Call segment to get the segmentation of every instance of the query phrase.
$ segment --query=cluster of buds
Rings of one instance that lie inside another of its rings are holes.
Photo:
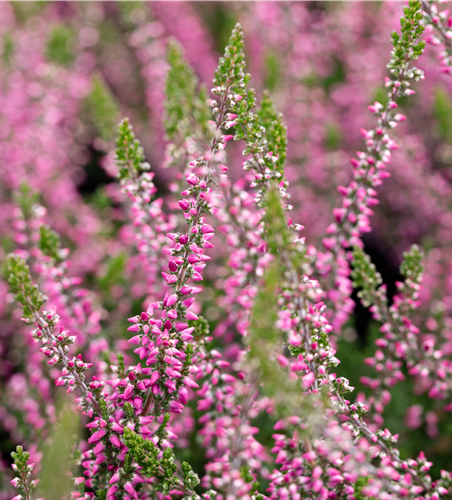
[[[130,343],[140,345],[135,351],[141,359],[146,359],[146,365],[151,367],[148,371],[148,378],[141,384],[148,394],[144,411],[149,411],[153,415],[158,415],[163,411],[168,411],[174,413],[181,413],[187,401],[188,395],[187,388],[197,387],[196,383],[189,375],[197,372],[197,367],[192,362],[193,346],[190,342],[193,338],[194,326],[190,328],[188,324],[171,320],[167,313],[162,319],[156,319],[152,310],[148,309],[147,313],[142,313],[140,317],[135,317],[128,319],[134,323],[128,330],[138,334],[129,340]],[[174,306],[173,299],[170,294],[163,302],[168,307]],[[191,311],[186,310],[186,315],[193,317]],[[178,310],[187,308],[181,303]]]

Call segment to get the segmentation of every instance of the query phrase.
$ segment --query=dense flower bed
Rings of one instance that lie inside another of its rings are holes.
[[[296,2],[204,3],[172,2],[0,3],[1,67],[0,71],[1,251],[0,309],[2,498],[175,499],[436,499],[452,497],[451,410],[452,374],[451,185],[452,105],[451,100],[452,20],[447,10],[428,0],[399,3],[300,3]]]

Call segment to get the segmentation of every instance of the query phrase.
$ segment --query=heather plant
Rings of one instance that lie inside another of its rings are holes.
[[[288,69],[270,54],[265,63],[275,75],[257,69],[273,92],[256,91],[246,70],[245,31],[236,24],[214,74],[210,94],[203,82],[212,62],[212,41],[200,25],[204,11],[184,2],[172,23],[168,21],[165,4],[147,6],[133,3],[77,5],[67,11],[44,5],[56,26],[44,44],[44,23],[31,22],[33,36],[17,37],[19,55],[4,48],[8,64],[24,64],[24,53],[34,40],[40,45],[26,83],[13,72],[6,81],[5,98],[19,99],[18,109],[33,108],[46,140],[27,122],[1,144],[13,147],[5,184],[16,189],[13,198],[4,190],[8,213],[2,221],[8,235],[2,267],[12,305],[11,322],[23,349],[23,366],[6,380],[2,401],[2,417],[17,419],[13,460],[15,500],[40,498],[159,499],[384,499],[435,500],[452,497],[452,474],[433,468],[428,449],[412,455],[398,445],[398,433],[384,426],[393,392],[411,378],[415,395],[425,402],[428,433],[433,436],[440,416],[451,410],[450,279],[448,219],[443,217],[436,234],[440,249],[415,245],[404,252],[395,296],[391,298],[381,275],[366,252],[366,239],[382,185],[394,169],[391,162],[409,142],[388,135],[408,117],[417,122],[407,102],[427,92],[423,71],[412,64],[424,56],[425,42],[444,45],[440,66],[448,74],[450,21],[434,2],[409,1],[403,10],[393,8],[401,22],[394,33],[384,89],[368,108],[377,125],[365,119],[361,133],[366,145],[351,161],[351,173],[337,184],[341,200],[323,234],[313,235],[300,224],[299,195],[292,185],[295,169],[291,123],[296,131],[297,105],[291,111],[277,89],[284,78],[296,83],[298,42],[288,50]],[[83,156],[88,129],[95,137],[90,148],[98,154],[110,182],[113,171],[117,179],[85,202],[75,194],[75,181],[59,171],[53,158],[43,179],[28,184],[26,172],[34,143],[45,156],[45,148],[64,144]],[[366,376],[341,376],[342,365],[350,363],[342,338],[353,309],[353,289],[382,335],[376,341],[377,350],[364,360]],[[282,47],[302,21],[305,9],[288,3],[232,7],[246,19],[255,11],[271,26],[269,40]],[[45,94],[32,85],[38,81],[69,99],[68,115],[80,113],[90,124],[80,133],[74,120],[68,120],[64,134],[77,136],[79,144],[63,140],[57,119],[46,118]],[[114,92],[127,77],[116,68],[135,70],[140,67],[146,108],[140,111],[131,94]],[[126,41],[113,64],[95,49],[103,29]],[[58,199],[46,183],[54,174],[81,207]],[[407,409],[407,427],[415,428],[424,409],[420,403]],[[73,88],[55,89],[54,74],[77,78]],[[305,17],[333,29],[337,9],[329,21],[310,12]],[[65,388],[71,410],[58,411],[58,392]],[[340,140],[330,124],[326,148],[332,152]],[[448,271],[435,299],[439,259]],[[130,115],[119,123],[113,152],[113,125],[121,109]],[[2,6],[6,33],[14,24],[12,13]],[[144,128],[143,115],[150,119],[150,138],[140,141]],[[433,174],[434,193],[449,193]],[[70,412],[80,413],[83,428],[79,433]],[[294,100],[313,75],[294,86]],[[92,224],[80,229],[79,209]],[[26,138],[24,152],[15,142],[22,132]],[[446,202],[441,197],[438,210],[450,216]],[[81,18],[89,20],[75,40]],[[259,27],[250,22],[252,33],[262,36]],[[16,18],[35,16],[19,9]],[[357,384],[368,390],[353,396]],[[147,145],[155,145],[147,162]],[[318,70],[330,55],[321,55]],[[250,53],[259,52],[252,38]],[[326,103],[319,92],[319,108]],[[277,33],[287,23],[287,34]]]

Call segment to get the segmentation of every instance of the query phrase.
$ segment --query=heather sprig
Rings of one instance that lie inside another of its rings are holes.
[[[243,57],[243,33],[238,26],[233,32],[230,43],[226,49],[225,56],[221,58],[217,72],[220,78],[227,71],[231,71],[231,78],[224,80],[224,86],[214,88],[218,98],[215,125],[219,134],[213,138],[210,145],[210,152],[192,162],[194,170],[186,175],[186,181],[190,186],[181,193],[185,198],[178,202],[188,228],[186,234],[168,232],[166,236],[174,245],[164,248],[164,253],[172,258],[168,265],[168,272],[162,272],[162,276],[173,292],[165,294],[162,301],[152,303],[147,310],[138,317],[129,319],[134,325],[127,330],[138,334],[129,341],[142,346],[136,349],[141,359],[146,359],[146,364],[154,367],[150,381],[151,385],[142,412],[157,416],[163,411],[181,413],[187,401],[187,391],[185,387],[197,386],[188,376],[189,371],[196,372],[196,365],[191,364],[193,346],[190,342],[193,329],[180,319],[195,320],[199,318],[189,309],[195,300],[194,296],[202,291],[201,287],[191,285],[188,281],[197,282],[203,279],[201,272],[211,258],[204,254],[204,250],[213,247],[210,241],[214,235],[214,230],[205,220],[206,215],[213,211],[211,199],[215,155],[224,148],[230,137],[224,136],[220,133],[232,104],[230,91],[239,86],[243,75],[241,68]],[[142,152],[136,147],[134,151],[117,154],[120,159],[128,156],[131,165],[142,163]],[[123,124],[120,128],[120,137],[129,137],[125,140],[118,139],[117,145],[134,141],[128,127]],[[128,174],[126,167],[123,178]],[[127,164],[121,159],[121,165]],[[134,160],[134,153],[139,156]]]
[[[142,329],[145,336],[138,335],[130,340],[134,343],[141,343],[142,347],[136,350],[142,359],[147,358],[146,364],[157,364],[156,369],[142,369],[148,378],[138,382],[137,388],[141,391],[149,387],[148,394],[142,407],[142,414],[145,415],[150,409],[152,415],[158,416],[163,411],[168,410],[175,413],[181,412],[187,400],[187,387],[197,387],[188,375],[190,370],[195,370],[191,360],[193,348],[189,342],[192,338],[191,332],[194,328],[180,322],[172,324],[171,320],[181,313],[187,320],[194,320],[198,317],[188,310],[194,299],[188,299],[182,304],[178,303],[177,294],[166,294],[162,303],[156,303],[139,317],[129,319],[135,324],[128,329],[136,333]],[[192,193],[200,195],[195,205],[182,201],[178,203],[185,213],[187,223],[193,221],[192,230],[182,242],[182,235],[168,233],[168,237],[178,244],[175,249],[165,249],[166,253],[177,258],[169,263],[169,273],[163,273],[164,280],[182,295],[200,292],[199,288],[185,286],[186,280],[190,278],[197,280],[201,278],[200,273],[204,266],[202,260],[207,260],[207,256],[197,257],[199,248],[208,247],[208,242],[212,234],[209,225],[202,224],[201,231],[194,231],[197,221],[204,222],[193,215],[208,208],[203,195],[206,186],[195,174],[187,177],[188,182],[193,187],[183,193],[187,196]],[[145,198],[140,190],[144,187],[137,177],[139,166],[145,160],[136,141],[133,150],[119,151],[117,157],[120,162],[122,181],[127,185],[133,202],[138,209],[134,211],[142,220],[146,220],[146,205],[151,197]],[[123,135],[126,139],[118,141],[118,149],[134,141],[130,128],[124,125]],[[153,309],[164,310],[163,320],[157,320],[153,313]],[[148,338],[146,334],[151,331],[154,335],[162,333],[155,343],[155,337]],[[190,254],[187,265],[183,265],[187,255],[190,242]],[[134,393],[126,390],[123,395],[132,398]],[[177,287],[174,283],[178,275],[181,280]],[[127,418],[134,420],[132,413]],[[114,483],[110,488],[117,489]],[[126,172],[130,164],[130,173]],[[153,358],[160,352],[157,359]],[[133,398],[134,406],[137,400]],[[120,444],[116,438],[115,443]],[[141,427],[143,433],[145,428]]]
[[[65,257],[67,253],[66,251],[62,251],[59,235],[48,226],[43,224],[39,228],[39,239],[37,245],[40,251],[45,255],[52,259],[55,264],[60,263]]]
[[[46,303],[47,299],[41,292],[37,284],[32,282],[30,274],[30,270],[24,259],[17,255],[11,254],[6,259],[4,271],[8,282],[15,294],[15,300],[23,305],[23,319],[28,323],[32,323],[35,319],[37,313],[41,310],[42,306]]]
[[[361,300],[364,306],[365,307],[369,307],[373,302],[372,296],[383,282],[381,275],[376,269],[375,265],[371,262],[370,258],[363,250],[355,246],[353,254],[353,269],[351,275],[354,287],[359,289],[358,296]]]
[[[17,446],[16,451],[11,453],[14,463],[12,466],[17,475],[17,477],[11,481],[12,485],[19,490],[20,494],[13,498],[16,500],[32,500],[33,496],[32,494],[36,487],[36,483],[31,477],[35,463],[29,463],[30,455],[28,452],[23,450],[22,446]]]
[[[166,98],[165,107],[166,111],[165,128],[167,135],[173,146],[183,147],[183,143],[188,137],[201,141],[206,141],[211,133],[211,129],[208,123],[211,117],[211,111],[207,103],[207,91],[205,87],[201,86],[193,70],[183,57],[182,49],[175,40],[170,40],[168,44],[167,57],[169,68],[166,79],[165,92]]]
[[[145,160],[144,151],[136,137],[130,124],[128,119],[126,118],[119,124],[117,137],[116,141],[115,160],[119,168],[118,178],[121,182],[125,182],[129,179],[136,180],[139,175],[150,170],[150,165]]]
[[[160,286],[157,282],[156,277],[166,263],[166,259],[162,251],[165,240],[165,233],[173,231],[177,224],[175,218],[165,214],[162,209],[163,198],[156,198],[157,189],[153,182],[154,172],[150,172],[150,165],[145,160],[144,151],[133,131],[128,119],[124,119],[119,125],[116,143],[115,161],[119,169],[118,177],[126,194],[131,202],[130,213],[135,234],[134,241],[139,254],[138,264],[141,272],[145,272],[146,276],[148,300],[155,300],[156,296],[160,290]]]
[[[20,209],[22,213],[25,220],[32,218],[33,214],[33,207],[38,201],[39,196],[31,188],[27,183],[22,183],[17,190],[13,193],[13,198],[16,204]]]
[[[93,405],[98,408],[97,397],[90,392],[86,383],[84,374],[93,364],[84,363],[81,354],[71,359],[69,355],[69,346],[74,343],[76,337],[69,335],[68,331],[63,328],[57,334],[54,331],[59,321],[59,316],[53,311],[46,311],[42,309],[46,301],[37,284],[32,282],[29,269],[24,260],[15,254],[11,254],[7,258],[5,268],[7,275],[8,282],[15,294],[15,298],[23,307],[23,320],[28,323],[36,322],[37,328],[32,332],[34,338],[41,341],[44,346],[40,349],[49,359],[48,364],[53,365],[63,362],[64,366],[61,377],[56,381],[57,385],[68,385],[68,393],[77,388],[81,390],[84,397],[83,406],[85,410],[92,414]]]
[[[277,113],[269,92],[264,91],[260,104],[260,109],[258,110],[258,114],[261,125],[265,128],[265,137],[267,141],[267,148],[277,158],[274,165],[284,177],[284,166],[287,154],[287,128],[283,120],[283,116],[281,113]]]

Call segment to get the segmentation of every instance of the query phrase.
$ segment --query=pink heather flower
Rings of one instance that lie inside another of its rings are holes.
[[[193,312],[189,310],[185,313],[185,318],[186,318],[191,321],[195,321],[199,319],[194,312]]]
[[[191,173],[192,174],[187,174],[186,179],[186,180],[189,184],[194,185],[194,186],[198,184],[199,180],[199,179],[195,174]]]
[[[130,482],[127,482],[124,487],[125,490],[135,499],[139,498],[136,491]]]
[[[107,492],[107,496],[111,496],[115,495],[118,490],[119,489],[117,485],[112,485]]]
[[[165,306],[170,307],[176,303],[178,299],[178,298],[177,294],[171,294],[168,298],[166,302]]]
[[[177,402],[179,401],[171,400],[169,404],[169,411],[173,413],[182,413],[184,407],[181,403]]]
[[[310,372],[309,373],[303,376],[302,379],[302,384],[305,389],[307,389],[313,384],[315,380],[315,376],[314,373]]]
[[[214,229],[209,225],[205,224],[201,226],[201,232],[204,234],[209,233],[213,233],[214,231]]]
[[[187,200],[183,199],[185,200],[179,200],[178,203],[181,209],[185,211],[188,211],[190,208],[190,204]]]

